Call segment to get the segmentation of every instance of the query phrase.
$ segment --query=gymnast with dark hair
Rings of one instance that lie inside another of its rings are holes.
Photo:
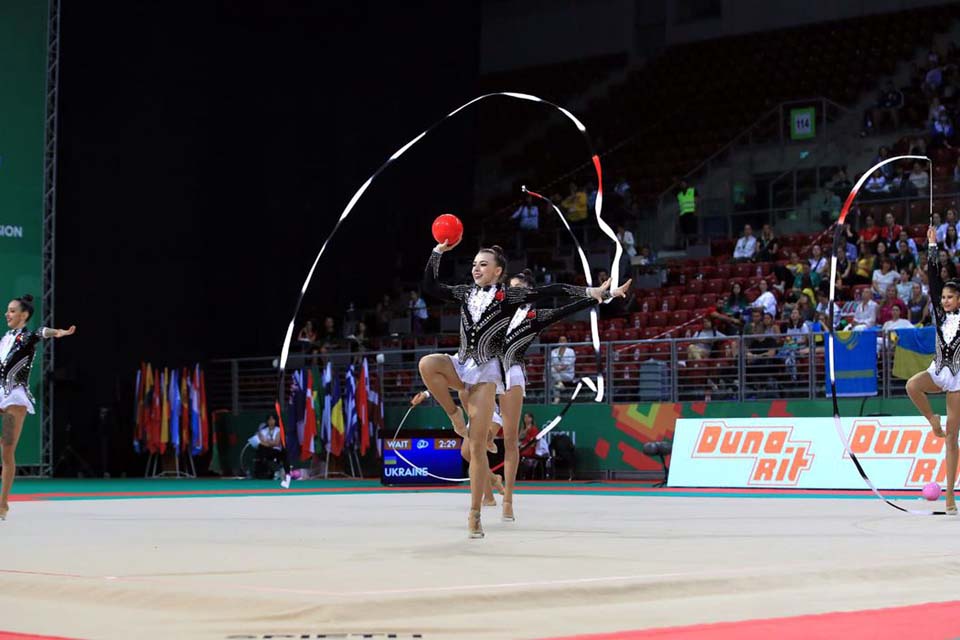
[[[906,391],[917,408],[931,426],[935,436],[946,439],[946,515],[957,515],[954,488],[958,464],[958,435],[960,431],[960,283],[953,279],[945,281],[941,275],[935,228],[931,226],[927,230],[928,246],[928,273],[933,322],[936,334],[936,347],[934,359],[927,369],[912,376],[906,383]],[[939,416],[934,414],[927,394],[945,393],[947,414],[945,433]]]
[[[2,424],[0,435],[0,449],[2,453],[2,484],[0,488],[0,520],[5,520],[9,510],[8,498],[14,481],[16,467],[15,452],[27,413],[35,414],[34,399],[29,389],[29,380],[37,345],[42,338],[60,338],[71,335],[76,331],[75,325],[66,330],[43,327],[35,331],[27,330],[27,324],[34,313],[34,297],[28,294],[10,301],[6,310],[5,317],[8,330],[0,341],[0,420]]]
[[[431,354],[420,359],[419,368],[424,383],[448,416],[457,434],[469,440],[471,457],[470,466],[471,504],[467,529],[471,538],[483,538],[480,514],[483,491],[490,474],[486,452],[497,390],[504,390],[504,375],[500,357],[503,353],[507,327],[520,305],[551,297],[595,298],[600,301],[609,297],[609,285],[591,288],[560,284],[536,288],[505,287],[503,283],[507,260],[499,246],[478,250],[472,265],[473,284],[447,285],[438,281],[439,264],[443,254],[458,245],[459,241],[452,245],[441,243],[433,250],[424,274],[423,291],[442,300],[459,303],[461,307],[460,346],[457,355]],[[466,409],[472,426],[468,435],[463,414],[453,400],[450,389],[466,392]]]
[[[499,404],[503,422],[504,438],[504,493],[501,518],[509,523],[515,520],[513,509],[513,494],[519,462],[519,426],[526,383],[525,353],[534,340],[549,326],[577,312],[598,304],[598,299],[590,297],[578,300],[557,308],[535,308],[529,304],[520,305],[507,327],[501,360],[505,374],[505,383],[499,398]],[[536,284],[531,270],[524,270],[510,278],[510,287],[532,289]],[[624,297],[631,286],[632,280],[628,280],[609,294],[611,298]],[[609,288],[609,280],[603,285]]]

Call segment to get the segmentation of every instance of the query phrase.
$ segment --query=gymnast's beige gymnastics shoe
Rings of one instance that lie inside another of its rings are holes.
[[[0,521],[5,521],[7,517],[7,515],[9,511],[9,507],[4,507],[0,508]]]
[[[950,516],[954,516],[958,515],[958,510],[956,504],[951,505],[947,505],[945,509],[945,513]]]
[[[513,508],[512,501],[504,500],[502,504],[502,518],[501,518],[503,522],[515,522],[515,517],[513,512]]]
[[[281,483],[281,487],[285,489],[289,489],[291,481],[291,475],[289,474],[285,474],[283,479]]]
[[[502,495],[505,495],[505,491],[502,478],[499,474],[491,474],[491,479],[490,481],[492,488]]]
[[[455,433],[462,438],[466,439],[468,436],[467,426],[462,414],[461,410],[458,406],[453,413],[447,414],[452,424]]]
[[[480,513],[480,510],[469,510],[468,525],[469,537],[472,539],[479,539],[484,537],[484,533],[481,522]]]
[[[490,453],[495,454],[499,451],[495,440],[495,433],[492,428],[489,432],[487,443],[487,451]]]

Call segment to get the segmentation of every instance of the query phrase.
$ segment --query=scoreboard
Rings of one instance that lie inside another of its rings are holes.
[[[465,466],[461,454],[462,439],[451,430],[429,429],[405,430],[396,438],[388,437],[381,431],[382,458],[381,481],[383,485],[399,485],[403,486],[453,484],[452,482],[438,479],[428,474],[454,479],[466,478]]]

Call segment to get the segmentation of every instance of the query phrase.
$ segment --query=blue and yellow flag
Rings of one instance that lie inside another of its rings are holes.
[[[935,328],[931,326],[912,329],[900,329],[891,333],[891,339],[895,342],[894,361],[892,372],[893,376],[902,379],[908,379],[915,374],[924,370],[930,365],[935,355]]]
[[[877,330],[870,329],[861,331],[843,331],[834,333],[836,384],[837,397],[877,395]],[[829,361],[829,351],[824,363],[826,371],[825,376],[827,397],[831,395],[831,383]]]

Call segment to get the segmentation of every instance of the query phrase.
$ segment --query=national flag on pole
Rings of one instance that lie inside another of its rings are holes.
[[[200,415],[200,406],[198,385],[198,381],[195,376],[190,381],[190,454],[193,456],[199,455],[202,450],[202,445]]]
[[[180,390],[178,376],[175,369],[170,372],[169,389],[168,393],[169,397],[170,434],[171,440],[171,445],[175,454],[179,454],[180,450],[180,425],[181,409]]]
[[[190,411],[189,380],[189,371],[185,368],[181,371],[180,388],[180,449],[182,453],[188,449],[190,440]]]
[[[156,453],[161,452],[161,429],[162,411],[161,406],[160,371],[151,376],[152,385],[150,419],[150,435],[153,445],[150,453]]]
[[[306,388],[304,424],[303,431],[300,442],[300,456],[301,460],[306,460],[310,459],[315,451],[315,441],[317,430],[317,403],[316,392],[314,388],[314,381],[313,372],[308,370],[306,373]]]
[[[358,422],[360,433],[360,452],[363,456],[369,447],[370,441],[369,399],[369,392],[368,369],[367,360],[364,358],[361,365],[357,387],[357,394],[356,401]]]
[[[201,453],[205,453],[209,448],[209,426],[207,410],[205,386],[205,375],[197,363],[196,368],[196,376],[199,381],[199,401],[200,421],[201,443]]]
[[[160,453],[164,455],[167,445],[170,441],[170,414],[169,399],[167,394],[169,375],[169,369],[164,369],[161,378],[160,386],[161,400],[161,423],[160,446]]]
[[[927,369],[935,356],[936,340],[936,329],[931,326],[912,329],[899,329],[890,333],[890,338],[895,345],[892,373],[896,378],[908,379],[917,373]]]
[[[144,369],[143,362],[136,373],[135,394],[135,424],[133,442],[135,452],[139,454],[141,451],[141,445],[143,438],[143,413]]]
[[[849,397],[877,395],[877,355],[876,351],[877,331],[869,329],[860,331],[843,331],[834,333],[834,351],[837,395],[841,397]],[[831,383],[828,350],[825,360],[826,395],[830,396]]]
[[[331,412],[330,423],[331,427],[330,452],[338,456],[342,453],[345,443],[344,400],[341,395],[340,388],[336,375],[331,375]]]
[[[321,380],[321,384],[323,395],[323,405],[321,414],[320,437],[326,451],[331,453],[332,430],[332,426],[331,422],[333,402],[332,397],[332,368],[329,362],[324,368]]]
[[[345,417],[346,421],[345,442],[348,448],[356,448],[358,441],[358,430],[356,396],[356,380],[354,374],[354,368],[351,364],[347,371],[346,381]]]

